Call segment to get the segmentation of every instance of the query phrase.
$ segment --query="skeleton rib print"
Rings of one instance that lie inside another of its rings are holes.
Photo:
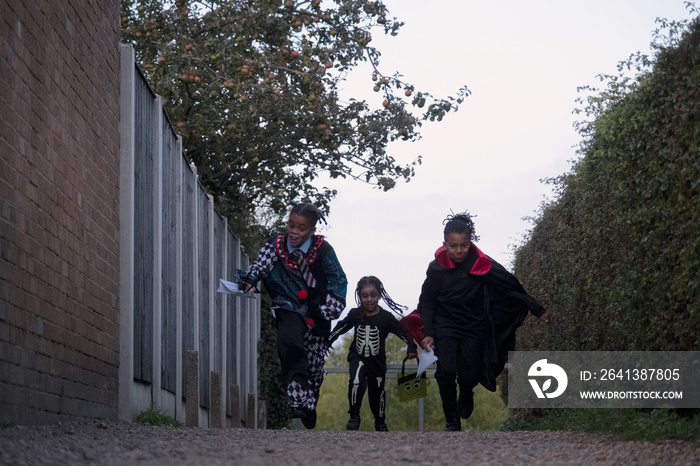
[[[364,325],[359,325],[356,330],[356,350],[358,354],[364,357],[375,356],[379,354],[381,342],[380,339],[380,331],[376,326]]]

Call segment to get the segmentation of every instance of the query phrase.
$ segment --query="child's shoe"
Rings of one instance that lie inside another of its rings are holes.
[[[468,419],[471,415],[474,409],[473,392],[470,392],[466,394],[460,393],[458,401],[460,408],[461,413],[460,414],[461,419]]]
[[[451,420],[447,420],[446,422],[446,426],[445,431],[448,432],[456,432],[461,431],[461,423],[460,419],[455,419]]]
[[[388,432],[388,428],[386,424],[387,423],[382,422],[377,424],[375,424],[375,430],[378,432]]]
[[[315,409],[309,410],[304,410],[304,414],[301,419],[304,427],[308,429],[314,429],[316,425],[317,419],[317,413]]]
[[[359,430],[361,420],[359,415],[352,414],[354,415],[351,415],[349,420],[346,426],[346,430]]]

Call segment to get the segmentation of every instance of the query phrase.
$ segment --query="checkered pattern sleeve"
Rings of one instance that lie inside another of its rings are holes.
[[[323,317],[327,320],[333,320],[338,318],[341,314],[345,307],[345,303],[329,293],[326,298],[325,304],[321,305],[319,309]]]
[[[256,260],[250,267],[248,277],[249,275],[249,281],[254,284],[269,274],[278,258],[275,248],[274,240],[265,244],[261,249]]]

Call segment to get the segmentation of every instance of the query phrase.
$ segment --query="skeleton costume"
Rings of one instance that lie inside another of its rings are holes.
[[[389,333],[395,334],[407,344],[407,353],[417,353],[417,348],[415,343],[404,330],[398,320],[388,311],[379,307],[378,313],[368,317],[362,308],[355,308],[349,311],[348,315],[336,325],[329,339],[329,345],[351,329],[355,329],[354,337],[350,347],[347,359],[350,364],[350,376],[348,394],[350,408],[348,413],[352,415],[359,415],[364,394],[367,389],[371,411],[375,418],[375,425],[385,424],[385,412],[386,394],[384,390],[387,366],[386,362],[385,341]]]
[[[330,330],[330,321],[339,317],[345,306],[347,279],[332,247],[325,240],[324,236],[313,235],[298,248],[292,247],[285,234],[271,239],[262,247],[256,260],[243,280],[254,285],[261,279],[273,302],[272,309],[277,329],[277,344],[281,365],[281,383],[286,389],[289,411],[311,411],[315,409],[323,376],[324,355]]]

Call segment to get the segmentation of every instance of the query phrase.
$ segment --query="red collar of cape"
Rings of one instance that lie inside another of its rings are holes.
[[[471,246],[477,254],[477,258],[470,272],[471,274],[480,275],[484,275],[490,271],[493,261],[479,249],[473,242]],[[450,269],[455,267],[455,265],[450,258],[449,258],[445,247],[443,245],[435,251],[435,257],[438,264],[444,268]]]

